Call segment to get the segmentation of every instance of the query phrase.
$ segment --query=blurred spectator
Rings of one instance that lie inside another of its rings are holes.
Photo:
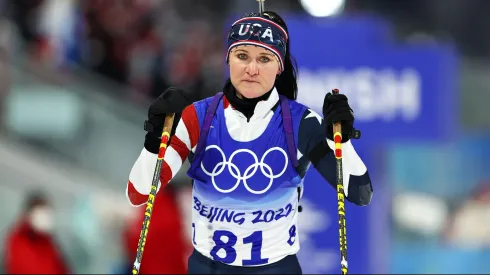
[[[145,246],[140,271],[141,274],[187,274],[187,260],[192,250],[190,242],[186,240],[185,236],[184,221],[177,199],[177,192],[171,184],[163,190],[159,191],[156,197],[151,221]],[[123,235],[126,251],[128,266],[132,267],[135,258],[143,220],[146,207],[142,205],[128,223]]]
[[[52,207],[47,199],[43,194],[37,193],[33,193],[27,197],[25,208],[18,221],[6,237],[6,243],[4,251],[4,260],[5,273],[10,274],[67,274],[70,272],[52,235],[54,227],[54,220]]]
[[[29,57],[38,60],[46,59],[49,56],[50,48],[49,40],[48,39],[41,29],[41,12],[45,0],[12,0],[10,3],[11,13],[10,15],[12,20],[17,26],[23,46]]]
[[[200,18],[192,17],[192,21],[182,17],[183,13],[170,1],[131,1],[117,0],[105,1],[90,0],[79,2],[82,10],[84,26],[84,34],[81,38],[82,65],[112,80],[131,85],[139,94],[131,95],[133,100],[150,97],[157,97],[164,90],[170,86],[176,86],[195,91],[205,97],[217,93],[221,87],[221,77],[223,73],[222,38],[222,33],[214,31],[218,26],[222,26],[222,22],[214,16],[204,7],[199,7]],[[217,85],[215,76],[218,76],[219,85]],[[115,21],[114,18],[123,18]]]
[[[447,232],[447,237],[451,243],[466,248],[490,248],[490,242],[490,215],[490,182],[486,181],[477,187],[472,197],[463,204],[454,215],[452,222]]]
[[[132,23],[134,18],[131,7],[133,1],[104,1],[90,0],[79,2],[82,7],[82,12],[85,25],[85,37],[82,37],[86,44],[83,50],[85,56],[84,65],[97,72],[115,81],[123,83],[127,82],[127,63],[130,44],[130,35],[133,30]]]
[[[140,93],[146,97],[151,96],[152,89],[155,84],[154,76],[159,73],[156,69],[157,62],[161,60],[163,49],[162,41],[156,32],[154,20],[152,15],[145,15],[136,25],[134,41],[132,43],[129,55],[129,64],[128,81],[130,85]]]

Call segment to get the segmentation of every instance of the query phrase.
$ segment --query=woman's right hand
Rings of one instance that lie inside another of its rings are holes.
[[[145,122],[144,128],[147,133],[145,139],[145,147],[149,152],[158,153],[165,117],[168,114],[174,113],[176,116],[174,120],[174,126],[171,132],[174,132],[182,111],[195,100],[194,96],[190,93],[178,88],[172,87],[167,89],[157,98],[153,102],[150,106],[148,112],[148,118]]]

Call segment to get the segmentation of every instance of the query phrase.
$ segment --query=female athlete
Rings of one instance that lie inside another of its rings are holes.
[[[302,194],[304,176],[311,163],[335,189],[336,165],[332,128],[333,123],[342,122],[344,187],[347,200],[357,205],[364,206],[370,203],[373,190],[367,169],[349,141],[354,132],[354,116],[345,95],[328,93],[324,100],[323,117],[296,101],[297,91],[296,69],[290,54],[290,38],[286,24],[276,12],[265,12],[261,14],[250,14],[233,23],[228,36],[228,50],[226,58],[230,75],[221,94],[189,104],[189,95],[177,89],[168,89],[150,106],[144,148],[130,172],[126,195],[133,206],[142,205],[147,201],[159,147],[165,113],[180,113],[180,118],[174,127],[174,132],[164,158],[159,187],[166,185],[178,171],[185,160],[189,159],[191,166],[186,174],[193,179],[192,224],[194,250],[188,261],[188,273],[193,274],[302,274],[296,254],[300,249],[297,224],[300,198]]]

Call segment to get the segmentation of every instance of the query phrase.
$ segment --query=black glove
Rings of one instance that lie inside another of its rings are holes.
[[[360,131],[354,129],[353,125],[354,123],[354,114],[353,110],[349,106],[347,97],[343,94],[335,94],[329,93],[325,96],[323,108],[323,113],[325,121],[326,130],[327,138],[333,141],[333,124],[341,121],[342,129],[342,143],[346,142],[350,139],[353,138],[357,139],[360,138]]]
[[[166,115],[174,112],[175,116],[171,134],[173,136],[182,112],[188,105],[193,103],[195,99],[193,95],[181,89],[172,87],[165,90],[150,106],[148,112],[148,119],[145,121],[144,128],[147,133],[145,137],[145,141],[144,146],[148,151],[156,154],[159,150],[163,128]]]

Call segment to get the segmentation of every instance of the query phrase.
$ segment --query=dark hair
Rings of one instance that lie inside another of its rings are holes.
[[[28,212],[32,210],[34,207],[43,205],[44,206],[48,206],[50,205],[48,197],[46,193],[40,190],[36,189],[37,190],[31,190],[27,195],[24,202],[24,212]]]
[[[251,13],[244,16],[245,17],[260,16],[268,19],[276,23],[282,27],[287,33],[289,37],[286,43],[286,52],[284,64],[284,71],[276,78],[275,82],[275,86],[279,94],[283,95],[290,99],[295,100],[297,99],[298,87],[297,82],[298,74],[297,63],[293,56],[291,55],[290,50],[290,37],[288,29],[286,24],[284,20],[276,12],[270,11],[265,11],[262,16],[257,13]],[[224,90],[229,90],[232,86],[230,78],[226,82]]]

